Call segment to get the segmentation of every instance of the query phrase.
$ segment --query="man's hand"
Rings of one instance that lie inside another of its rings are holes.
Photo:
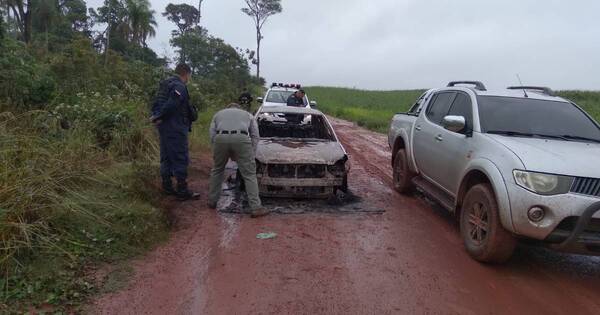
[[[160,117],[155,116],[151,116],[153,117],[149,117],[151,118],[149,119],[151,123],[157,126],[161,124],[162,122],[163,121],[158,118]]]

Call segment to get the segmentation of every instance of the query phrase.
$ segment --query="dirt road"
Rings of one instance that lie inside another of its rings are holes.
[[[384,214],[321,214],[275,215],[256,220],[244,216],[218,214],[207,209],[204,201],[189,203],[174,210],[178,228],[169,242],[133,263],[135,274],[125,290],[103,296],[92,305],[93,312],[104,314],[535,314],[600,314],[600,258],[559,254],[538,248],[520,246],[509,264],[502,266],[488,266],[472,261],[464,251],[453,218],[420,199],[401,196],[390,189],[391,180],[390,155],[384,136],[364,130],[342,120],[334,120],[334,125],[351,158],[350,188],[368,203],[386,210]],[[204,157],[194,160],[195,189],[206,191],[209,162]],[[276,239],[256,240],[256,233],[277,232]]]

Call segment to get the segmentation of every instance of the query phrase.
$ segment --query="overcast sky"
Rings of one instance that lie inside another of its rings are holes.
[[[556,89],[600,89],[600,1],[594,0],[454,0],[282,0],[283,13],[270,18],[263,30],[262,73],[268,82],[284,82],[331,86],[355,87],[365,89],[398,89],[438,87],[456,79],[482,80],[488,87],[499,88],[517,83],[516,74],[520,74],[524,84],[546,85]],[[244,0],[205,0],[203,6],[203,19],[201,23],[212,34],[237,47],[255,49],[255,36],[252,21],[239,10],[244,4]],[[151,47],[160,55],[173,52],[169,46],[169,38],[174,25],[158,14],[159,25],[156,38],[150,40]],[[151,0],[154,9],[161,14],[170,0]],[[89,6],[96,7],[102,0],[87,1]],[[197,1],[183,1],[188,4],[197,6]]]

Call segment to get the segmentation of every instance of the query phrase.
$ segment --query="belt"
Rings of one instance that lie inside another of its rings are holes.
[[[246,131],[241,131],[235,130],[229,131],[225,130],[221,130],[216,132],[218,133],[216,134],[236,134],[240,133],[241,134],[248,135],[250,134]]]

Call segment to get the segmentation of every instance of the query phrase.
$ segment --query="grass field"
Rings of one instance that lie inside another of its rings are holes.
[[[306,90],[310,98],[318,102],[319,109],[331,115],[341,118],[356,122],[359,125],[378,132],[386,133],[391,119],[395,113],[407,111],[423,90],[374,91],[362,90],[343,88],[319,87],[308,87]],[[598,121],[600,121],[600,92],[582,91],[559,91],[560,95],[573,101],[580,105]]]

